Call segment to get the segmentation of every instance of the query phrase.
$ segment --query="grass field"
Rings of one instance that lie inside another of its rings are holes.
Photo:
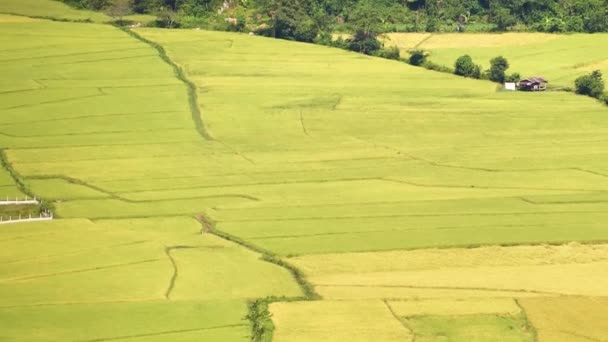
[[[386,44],[398,46],[406,56],[410,49],[422,49],[430,53],[429,59],[436,63],[452,67],[456,59],[465,54],[469,54],[477,64],[481,65],[486,69],[490,67],[490,59],[501,55],[507,58],[511,66],[509,72],[518,72],[524,77],[541,76],[547,78],[552,85],[573,87],[575,78],[599,68],[604,74],[608,73],[608,61],[604,47],[608,41],[608,34],[577,34],[563,35],[536,33],[473,34],[424,34],[394,33],[388,34]]]
[[[586,308],[592,298],[608,296],[608,231],[605,226],[608,206],[607,117],[605,107],[590,99],[562,93],[525,94],[497,92],[495,84],[455,77],[335,49],[238,34],[189,30],[138,29],[134,32],[164,47],[168,56],[136,37],[108,25],[53,22],[4,15],[0,21],[0,73],[0,144],[9,165],[32,192],[52,202],[59,221],[5,226],[0,231],[0,320],[12,323],[2,334],[7,340],[175,340],[246,341],[251,333],[247,303],[257,298],[301,299],[305,293],[288,269],[266,261],[258,252],[272,253],[300,270],[323,300],[277,302],[269,305],[276,341],[388,341],[481,340],[533,341],[537,328],[539,338],[551,331],[547,308],[567,304],[551,299],[576,296]],[[16,189],[14,179],[0,172],[0,182]],[[594,336],[605,336],[605,328],[593,323]],[[187,76],[196,89],[181,80]]]

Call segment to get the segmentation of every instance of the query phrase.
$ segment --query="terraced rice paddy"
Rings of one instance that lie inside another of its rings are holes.
[[[473,60],[485,68],[490,68],[490,59],[501,55],[507,58],[511,66],[509,72],[519,72],[523,77],[542,76],[548,79],[552,85],[564,87],[574,87],[574,81],[578,76],[589,73],[594,70],[601,70],[604,74],[608,73],[608,60],[605,48],[608,42],[608,34],[573,34],[565,35],[533,33],[473,34],[423,34],[396,33],[387,35],[387,44],[398,46],[406,56],[410,49],[423,49],[430,53],[429,59],[438,64],[452,67],[457,58],[465,54],[472,56]]]
[[[51,22],[4,15],[0,21],[0,61],[0,144],[9,167],[31,192],[52,202],[58,221],[7,226],[0,230],[0,321],[11,323],[1,334],[9,340],[70,340],[247,341],[253,332],[246,305],[255,299],[273,297],[269,307],[276,341],[436,341],[442,336],[454,341],[550,341],[591,329],[590,337],[601,340],[607,333],[600,320],[579,324],[557,308],[602,311],[600,303],[608,294],[608,231],[605,226],[608,204],[607,117],[606,108],[590,99],[562,93],[525,94],[496,92],[494,84],[435,73],[399,63],[323,47],[228,33],[183,30],[137,29],[133,35],[105,25]],[[13,177],[0,175],[8,190],[18,188]],[[304,301],[314,296],[302,283],[309,281],[320,300]],[[565,320],[563,331],[554,328]]]

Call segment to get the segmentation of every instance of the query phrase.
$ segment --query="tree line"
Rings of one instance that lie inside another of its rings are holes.
[[[168,26],[199,27],[209,29],[244,31],[253,31],[272,37],[311,42],[322,35],[334,32],[352,32],[355,25],[362,32],[374,33],[395,32],[480,32],[529,31],[552,32],[608,32],[608,0],[61,0],[75,7],[100,10],[110,7],[116,1],[126,3],[133,13],[152,14],[159,16],[158,26]]]

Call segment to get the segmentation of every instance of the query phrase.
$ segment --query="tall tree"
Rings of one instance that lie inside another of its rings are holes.
[[[112,0],[108,7],[105,9],[105,13],[109,16],[116,20],[118,24],[123,24],[123,17],[131,13],[132,12],[133,0]]]

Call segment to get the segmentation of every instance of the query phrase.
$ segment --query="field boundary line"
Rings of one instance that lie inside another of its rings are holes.
[[[530,331],[532,335],[533,339],[534,342],[536,342],[539,340],[538,337],[538,332],[536,328],[532,323],[527,314],[523,305],[520,303],[518,298],[513,298],[515,304],[520,308],[521,314],[526,322],[526,326]]]
[[[148,116],[157,114],[159,115],[163,115],[167,113],[181,113],[182,111],[175,110],[173,111],[160,111],[138,112],[112,113],[107,114],[91,115],[83,115],[77,116],[56,118],[46,119],[27,121],[17,121],[0,123],[0,127],[3,126],[23,125],[32,124],[36,124],[44,122],[56,122],[67,121],[71,120],[78,121],[82,119],[90,119],[126,116]],[[34,147],[37,149],[54,149],[55,147],[40,146],[42,147]],[[108,89],[119,88],[117,87],[102,87],[100,88]],[[148,144],[144,144],[138,143],[141,145],[149,145]],[[26,148],[20,148],[18,149],[28,149]]]
[[[290,217],[260,218],[228,219],[218,220],[218,222],[275,222],[298,221],[342,220],[355,219],[397,218],[402,217],[445,217],[462,216],[466,217],[473,216],[498,216],[535,215],[553,215],[576,214],[607,213],[605,210],[573,210],[569,211],[537,211],[505,212],[492,212],[470,213],[463,212],[445,213],[405,214],[364,215],[356,216],[340,216]],[[235,210],[242,210],[242,208],[236,208]],[[394,202],[398,203],[402,202]]]
[[[116,27],[120,30],[132,37],[146,44],[155,49],[158,53],[159,57],[173,68],[174,75],[185,84],[188,90],[188,95],[190,108],[195,127],[200,136],[205,140],[214,141],[214,139],[207,129],[202,118],[202,114],[198,105],[198,100],[197,87],[192,81],[188,79],[182,68],[169,57],[164,47],[157,43],[142,36],[136,32],[128,28],[122,27]]]
[[[165,292],[164,296],[166,300],[170,300],[171,294],[174,288],[179,275],[179,270],[176,259],[172,254],[173,250],[190,249],[197,249],[205,247],[193,246],[178,245],[176,246],[165,246],[164,251],[171,263],[173,268],[173,273],[168,286]]]
[[[172,247],[165,247],[164,251],[168,258],[173,268],[173,272],[169,282],[169,284],[166,290],[164,295],[165,299],[170,300],[170,296],[173,289],[175,285],[178,275],[178,269],[177,264],[173,256],[171,255]]]
[[[271,296],[250,300],[248,304],[248,313],[246,317],[250,322],[251,330],[251,341],[256,342],[271,341],[275,326],[272,320],[272,315],[268,309],[270,303],[283,302],[308,301],[319,300],[323,298],[315,291],[314,285],[308,281],[302,271],[270,251],[250,243],[238,237],[216,229],[216,222],[207,215],[201,214],[195,217],[202,224],[201,234],[212,234],[222,239],[236,244],[244,248],[261,255],[260,260],[266,262],[273,264],[288,271],[301,290],[303,295],[299,297]]]
[[[389,303],[387,299],[382,299],[382,301],[385,305],[393,317],[410,333],[412,338],[412,342],[416,341],[416,336],[414,331],[408,326],[406,324],[396,313]]]
[[[90,272],[101,270],[123,267],[137,265],[154,262],[161,260],[162,259],[148,259],[146,260],[136,261],[127,263],[108,265],[104,266],[100,266],[83,269],[79,269],[53,273],[34,275],[27,276],[15,278],[1,279],[0,283],[20,282],[43,278],[59,276],[70,274]]]
[[[556,330],[561,333],[579,338],[582,338],[590,341],[597,342],[606,342],[606,340],[602,340],[591,337],[586,335],[580,334],[575,333],[571,331],[561,330]]]
[[[6,152],[7,148],[0,148],[0,167],[4,168],[9,174],[15,183],[18,189],[25,195],[39,200],[39,204],[42,210],[46,210],[54,212],[52,204],[46,201],[41,197],[36,195],[32,192],[30,190],[19,173],[14,169],[12,163],[8,159]]]
[[[544,188],[528,187],[506,186],[495,186],[473,185],[428,184],[419,183],[403,179],[395,178],[388,176],[388,177],[379,178],[385,181],[405,184],[417,187],[442,188],[469,189],[496,190],[526,190],[558,192],[572,191],[583,192],[604,192],[608,191],[608,190],[594,189],[578,189],[570,188],[572,189],[562,188]]]
[[[573,296],[573,294],[569,294],[554,292],[520,289],[503,289],[495,288],[473,287],[447,286],[431,286],[409,285],[391,285],[383,284],[373,285],[351,284],[316,284],[317,286],[328,287],[343,287],[366,288],[394,288],[417,289],[442,290],[460,290],[464,291],[468,290],[494,292],[513,292],[544,295],[561,296]]]
[[[303,110],[301,108],[299,112],[300,116],[300,121],[303,132],[306,136],[310,136],[307,130],[304,120]]]
[[[405,232],[437,230],[449,230],[468,229],[472,228],[479,229],[485,229],[489,228],[498,229],[507,229],[530,228],[540,226],[537,224],[515,224],[511,225],[492,225],[470,226],[448,226],[426,227],[413,228],[411,227],[362,230],[352,231],[342,231],[322,233],[318,233],[306,234],[307,233],[288,235],[279,235],[257,236],[248,236],[247,239],[252,240],[264,240],[283,239],[300,238],[324,236],[351,235],[371,233],[400,232]]]
[[[261,255],[261,260],[274,264],[289,271],[292,275],[300,287],[304,295],[303,300],[319,299],[321,298],[319,294],[315,292],[313,285],[305,279],[304,274],[296,267],[286,262],[270,251],[245,241],[245,240],[231,234],[221,231],[216,228],[216,222],[207,215],[202,214],[195,217],[201,224],[203,227],[202,234],[206,233],[211,234],[228,241],[239,245],[249,250]]]
[[[106,24],[111,21],[101,22],[94,22],[91,18],[81,19],[76,19],[64,18],[49,16],[41,16],[21,14],[12,12],[0,12],[0,14],[29,18],[45,20],[59,22],[76,23],[91,24]]]
[[[119,336],[103,338],[92,339],[84,340],[79,340],[79,342],[95,342],[114,341],[130,339],[147,337],[167,335],[184,333],[208,330],[212,330],[228,328],[233,328],[246,326],[246,324],[231,324],[227,325],[215,326],[210,327],[175,330],[162,331],[160,332],[143,334],[131,335]]]
[[[8,110],[20,108],[26,108],[39,106],[43,105],[60,103],[74,101],[101,96],[105,96],[106,94],[97,89],[99,93],[82,96],[73,97],[61,99],[45,101],[37,103],[19,105],[0,108],[0,110]],[[23,137],[21,136],[15,136],[18,137]],[[29,136],[24,136],[27,137]]]
[[[417,43],[413,48],[414,49],[418,49],[421,45],[425,43],[433,37],[435,36],[433,35],[435,34],[431,33],[429,35]]]
[[[62,180],[68,183],[82,186],[108,196],[109,197],[81,198],[69,199],[65,201],[79,201],[83,202],[90,201],[107,200],[111,199],[133,204],[148,203],[155,203],[171,201],[217,198],[241,198],[256,202],[261,200],[259,198],[245,194],[235,194],[231,193],[202,196],[196,196],[172,198],[136,200],[130,199],[120,195],[120,193],[112,192],[84,181],[77,178],[61,175],[45,175],[43,176],[36,176],[26,177],[27,179],[38,180]],[[173,191],[170,189],[164,189],[162,190],[153,190],[139,191],[134,193],[154,192]],[[185,188],[189,190],[193,188]],[[121,194],[128,194],[129,192]],[[0,206],[2,201],[0,199]]]

